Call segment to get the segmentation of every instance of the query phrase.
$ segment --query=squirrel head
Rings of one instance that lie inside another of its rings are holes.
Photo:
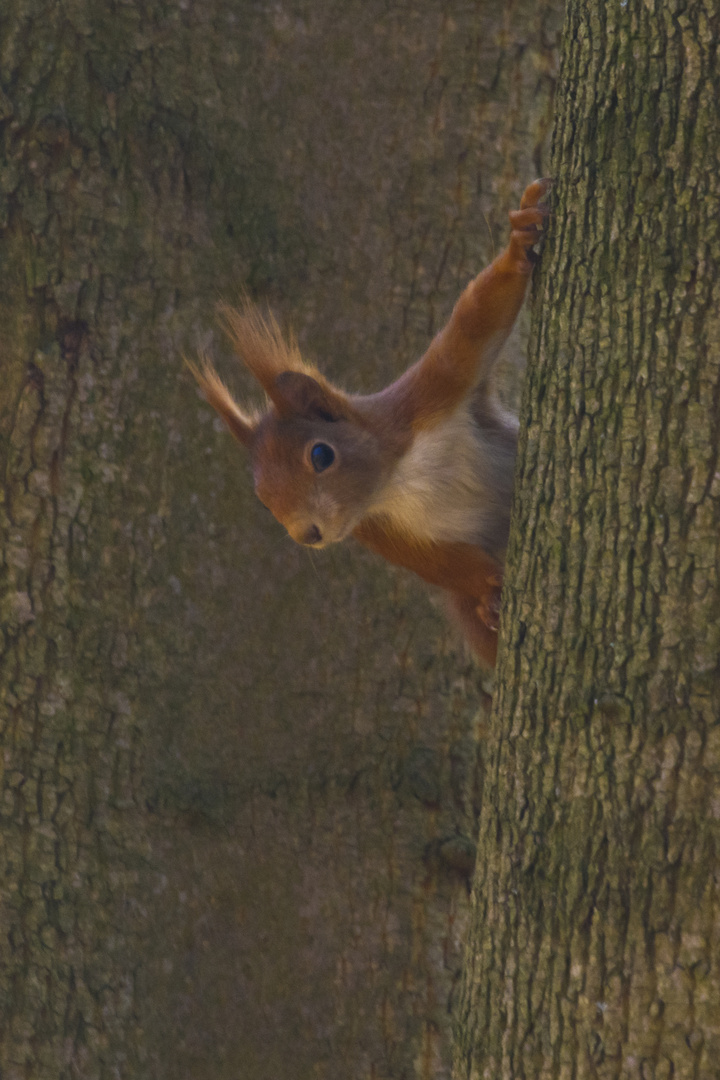
[[[276,379],[271,397],[272,407],[259,423],[251,447],[256,495],[297,542],[319,548],[346,538],[367,512],[388,471],[388,462],[376,434],[370,431],[356,414],[348,397],[322,386],[311,376],[296,372],[285,372]]]
[[[263,413],[246,411],[238,404],[206,358],[202,358],[200,368],[188,364],[208,402],[213,406],[238,441],[250,450],[256,495],[298,543],[320,548],[346,538],[368,512],[392,466],[391,456],[376,432],[370,428],[347,395],[331,386],[319,373],[301,360],[296,344],[286,345],[275,322],[266,323],[256,311],[248,307],[241,313],[224,308],[224,317],[239,352],[269,397],[269,406]]]
[[[250,447],[256,494],[297,542],[319,548],[344,539],[367,513],[388,471],[389,465],[379,439],[358,417],[348,397],[323,385],[305,373],[287,371],[278,377],[271,393],[272,407],[259,423]]]

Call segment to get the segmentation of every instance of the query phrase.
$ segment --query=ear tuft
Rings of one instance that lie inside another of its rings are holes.
[[[199,367],[185,358],[185,363],[195,378],[206,400],[216,411],[236,439],[245,446],[249,447],[253,439],[258,423],[258,416],[246,413],[237,403],[218,375],[213,365],[205,355],[201,354]]]
[[[319,419],[331,422],[341,419],[343,415],[343,402],[340,397],[321,385],[310,375],[296,371],[285,371],[278,375],[269,391],[269,395],[280,416],[286,418],[297,416],[309,419]]]
[[[235,349],[248,369],[269,396],[275,380],[279,374],[287,370],[303,371],[305,367],[296,342],[292,337],[286,340],[275,318],[269,312],[265,317],[247,298],[243,298],[239,310],[223,303],[219,307],[219,313]]]

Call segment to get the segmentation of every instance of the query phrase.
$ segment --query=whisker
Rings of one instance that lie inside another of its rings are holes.
[[[320,582],[322,580],[321,576],[318,571],[317,565],[313,557],[313,552],[311,548],[306,548],[309,560],[317,578]]]

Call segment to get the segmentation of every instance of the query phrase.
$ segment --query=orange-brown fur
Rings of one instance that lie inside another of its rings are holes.
[[[430,584],[443,588],[472,647],[485,664],[495,663],[503,560],[507,540],[517,425],[495,400],[490,379],[493,365],[519,314],[535,259],[533,251],[546,211],[540,203],[550,184],[540,179],[526,188],[519,210],[509,214],[512,229],[508,246],[463,292],[448,322],[421,359],[385,390],[369,396],[349,395],[329,383],[314,367],[305,363],[294,340],[286,341],[274,319],[265,319],[248,303],[239,311],[224,306],[222,314],[234,346],[270,399],[265,412],[248,412],[238,405],[205,356],[192,370],[204,394],[237,439],[251,451],[256,494],[297,541],[318,548],[351,536],[392,563],[408,568]],[[312,455],[320,445],[332,460],[318,471]]]

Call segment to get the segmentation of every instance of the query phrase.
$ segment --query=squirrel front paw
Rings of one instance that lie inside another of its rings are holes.
[[[550,212],[549,207],[542,202],[554,183],[551,178],[542,178],[535,181],[526,188],[521,200],[520,209],[509,213],[509,218],[512,229],[510,237],[510,251],[520,264],[525,264],[529,271],[537,261],[537,255],[533,249],[534,245],[541,239],[542,227]]]

